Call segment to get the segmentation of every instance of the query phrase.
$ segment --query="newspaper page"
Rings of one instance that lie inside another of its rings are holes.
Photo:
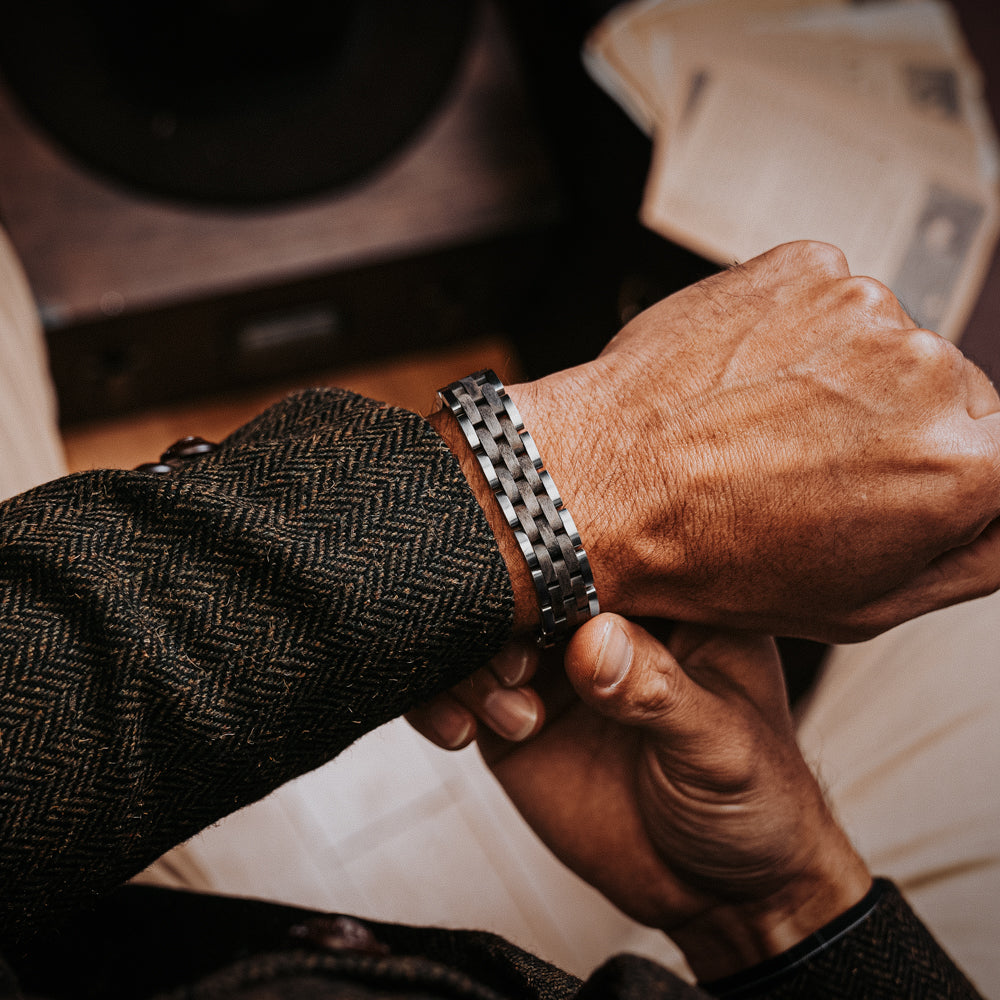
[[[787,81],[752,64],[730,64],[699,75],[696,105],[689,110],[673,142],[657,145],[641,217],[647,226],[721,264],[748,259],[779,243],[806,238],[832,242],[844,251],[853,271],[879,278],[893,290],[917,322],[953,339],[960,333],[995,240],[997,224],[996,196],[975,174],[955,169],[947,159],[899,154],[900,140],[891,128],[875,128],[821,91],[788,87]]]
[[[973,128],[973,113],[981,81],[971,62],[957,66],[938,46],[905,44],[887,47],[841,37],[822,39],[798,36],[783,30],[734,34],[702,33],[678,33],[656,39],[653,45],[656,79],[665,104],[661,106],[660,120],[678,121],[693,74],[716,63],[751,62],[784,76],[792,88],[798,80],[809,81],[837,96],[840,102],[853,101],[856,108],[871,103],[870,115],[892,115],[895,128],[912,130],[912,139],[923,151],[967,162],[969,169],[995,170],[995,164],[980,156],[980,147],[986,145]],[[657,58],[663,49],[669,50],[665,58]]]
[[[764,4],[738,24],[706,15],[729,4],[724,0],[628,6],[636,17],[613,25],[615,44],[592,50],[591,59],[618,58],[643,30],[642,59],[631,68],[643,91],[630,113],[641,107],[654,141],[654,155],[640,217],[647,226],[721,264],[746,259],[784,241],[809,238],[831,242],[844,249],[853,272],[871,275],[888,284],[918,322],[956,341],[979,291],[999,230],[997,142],[982,98],[981,79],[948,8],[931,0],[901,0],[864,6]]]
[[[654,41],[667,33],[723,25],[732,32],[750,24],[756,17],[781,11],[797,12],[814,7],[842,6],[850,0],[634,0],[615,9],[595,29],[587,41],[582,56],[590,74],[626,111],[640,129],[651,135],[658,122],[657,108],[662,98],[655,59],[664,57],[662,48],[654,57]]]

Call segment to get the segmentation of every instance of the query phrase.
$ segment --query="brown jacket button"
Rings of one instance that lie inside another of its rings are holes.
[[[213,452],[217,449],[218,445],[196,436],[186,436],[173,444],[161,456],[161,462],[168,462],[174,459],[186,459]]]
[[[319,916],[293,926],[288,930],[288,935],[298,943],[332,951],[345,951],[380,956],[389,954],[389,948],[377,939],[370,929],[359,922],[350,918],[341,916],[331,917]]]

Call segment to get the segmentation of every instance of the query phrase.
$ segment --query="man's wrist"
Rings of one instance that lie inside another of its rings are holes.
[[[507,567],[514,595],[514,615],[513,630],[516,635],[525,636],[537,633],[541,624],[539,607],[531,577],[517,541],[498,506],[477,460],[456,421],[447,409],[442,408],[427,418],[434,429],[442,438],[458,461],[472,491],[480,505],[496,539],[498,547]]]
[[[681,928],[669,929],[669,935],[683,952],[694,973],[701,979],[714,979],[735,974],[788,951],[833,921],[865,897],[872,887],[872,878],[866,866],[844,837],[842,844],[824,858],[821,870],[801,875],[765,898],[713,907]]]
[[[869,889],[863,897],[824,925],[786,950],[735,973],[698,982],[702,989],[721,1000],[739,1000],[743,998],[768,995],[776,988],[780,991],[780,983],[801,965],[814,959],[818,953],[830,949],[870,918],[874,913],[895,890],[886,879],[874,879]]]
[[[570,635],[579,626],[600,611],[588,558],[570,512],[564,503],[511,394],[490,369],[467,376],[441,389],[439,395],[464,438],[464,448],[438,417],[435,422],[459,460],[500,545],[516,591],[520,591],[524,572],[514,570],[515,558],[509,550],[512,538],[516,543],[536,596],[540,625],[535,635],[542,646],[550,646]],[[573,415],[556,411],[557,421]],[[470,452],[480,473],[469,465]]]
[[[508,386],[507,390],[531,433],[551,475],[557,484],[565,506],[571,513],[587,553],[595,587],[600,597],[601,610],[623,610],[618,597],[618,573],[606,555],[611,548],[604,543],[626,512],[617,506],[612,513],[600,513],[593,499],[602,489],[593,479],[594,456],[612,430],[610,415],[602,409],[587,380],[590,366],[581,366],[531,382]],[[615,462],[609,461],[604,465],[609,475],[614,475]]]
[[[599,612],[599,604],[587,555],[574,522],[511,396],[492,370],[483,370],[458,380],[439,390],[439,396],[456,420],[521,551],[535,588],[541,619],[537,642],[547,648],[568,637],[574,630]]]
[[[670,440],[663,426],[649,429],[650,449],[639,456],[622,428],[634,417],[612,391],[621,375],[600,359],[527,383],[509,386],[508,391],[520,411],[575,522],[585,546],[602,609],[630,617],[683,618],[683,581],[688,570],[689,548],[677,519],[679,511],[693,506],[692,495],[685,492],[689,479],[683,449]]]

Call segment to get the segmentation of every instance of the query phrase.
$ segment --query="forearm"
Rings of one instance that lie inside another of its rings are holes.
[[[513,604],[509,578],[492,533],[458,465],[436,433],[418,418],[337,392],[291,400],[236,434],[213,455],[167,477],[125,472],[92,473],[52,483],[5,505],[0,518],[0,566],[5,622],[0,634],[2,830],[0,852],[4,881],[4,934],[30,913],[33,922],[52,913],[129,876],[178,841],[294,776],[328,760],[360,735],[454,683],[498,649],[510,632]]]

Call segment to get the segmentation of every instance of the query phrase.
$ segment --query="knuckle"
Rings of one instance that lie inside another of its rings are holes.
[[[905,340],[908,350],[915,359],[928,365],[940,366],[960,372],[965,363],[965,359],[955,346],[934,332],[924,329],[915,329],[907,333]]]
[[[849,306],[870,316],[899,323],[902,319],[902,310],[895,296],[886,285],[874,278],[866,276],[853,276],[846,279],[843,284],[842,293]]]
[[[1000,477],[1000,439],[993,433],[976,434],[974,442],[968,448],[977,467],[986,487],[992,489],[998,485],[997,481]]]
[[[684,704],[686,696],[686,687],[681,681],[678,670],[662,669],[662,664],[651,662],[648,657],[640,655],[637,650],[637,662],[634,666],[634,682],[619,692],[622,702],[629,704],[633,713],[646,721],[659,719],[679,709]]]
[[[974,394],[978,399],[982,408],[981,413],[994,412],[1000,408],[1000,395],[994,382],[986,372],[962,353],[962,367],[969,388],[970,394]]]
[[[802,240],[784,244],[776,248],[774,252],[783,263],[796,266],[805,266],[811,271],[824,273],[833,276],[846,276],[849,272],[847,260],[842,250],[832,244],[820,241]]]
[[[969,524],[957,524],[949,540],[951,544],[953,552],[965,549],[973,544],[982,532],[983,528],[982,524],[977,521]]]
[[[921,402],[941,418],[953,407],[967,400],[966,359],[956,347],[935,333],[924,329],[880,329],[871,326],[865,333],[866,344],[876,351],[881,369],[893,378],[896,386],[910,393],[920,393],[919,399],[914,396],[914,402]]]
[[[623,707],[627,706],[633,717],[638,721],[651,722],[661,719],[677,709],[677,699],[673,696],[674,692],[666,687],[654,690],[649,690],[633,693],[631,697],[622,696]]]

